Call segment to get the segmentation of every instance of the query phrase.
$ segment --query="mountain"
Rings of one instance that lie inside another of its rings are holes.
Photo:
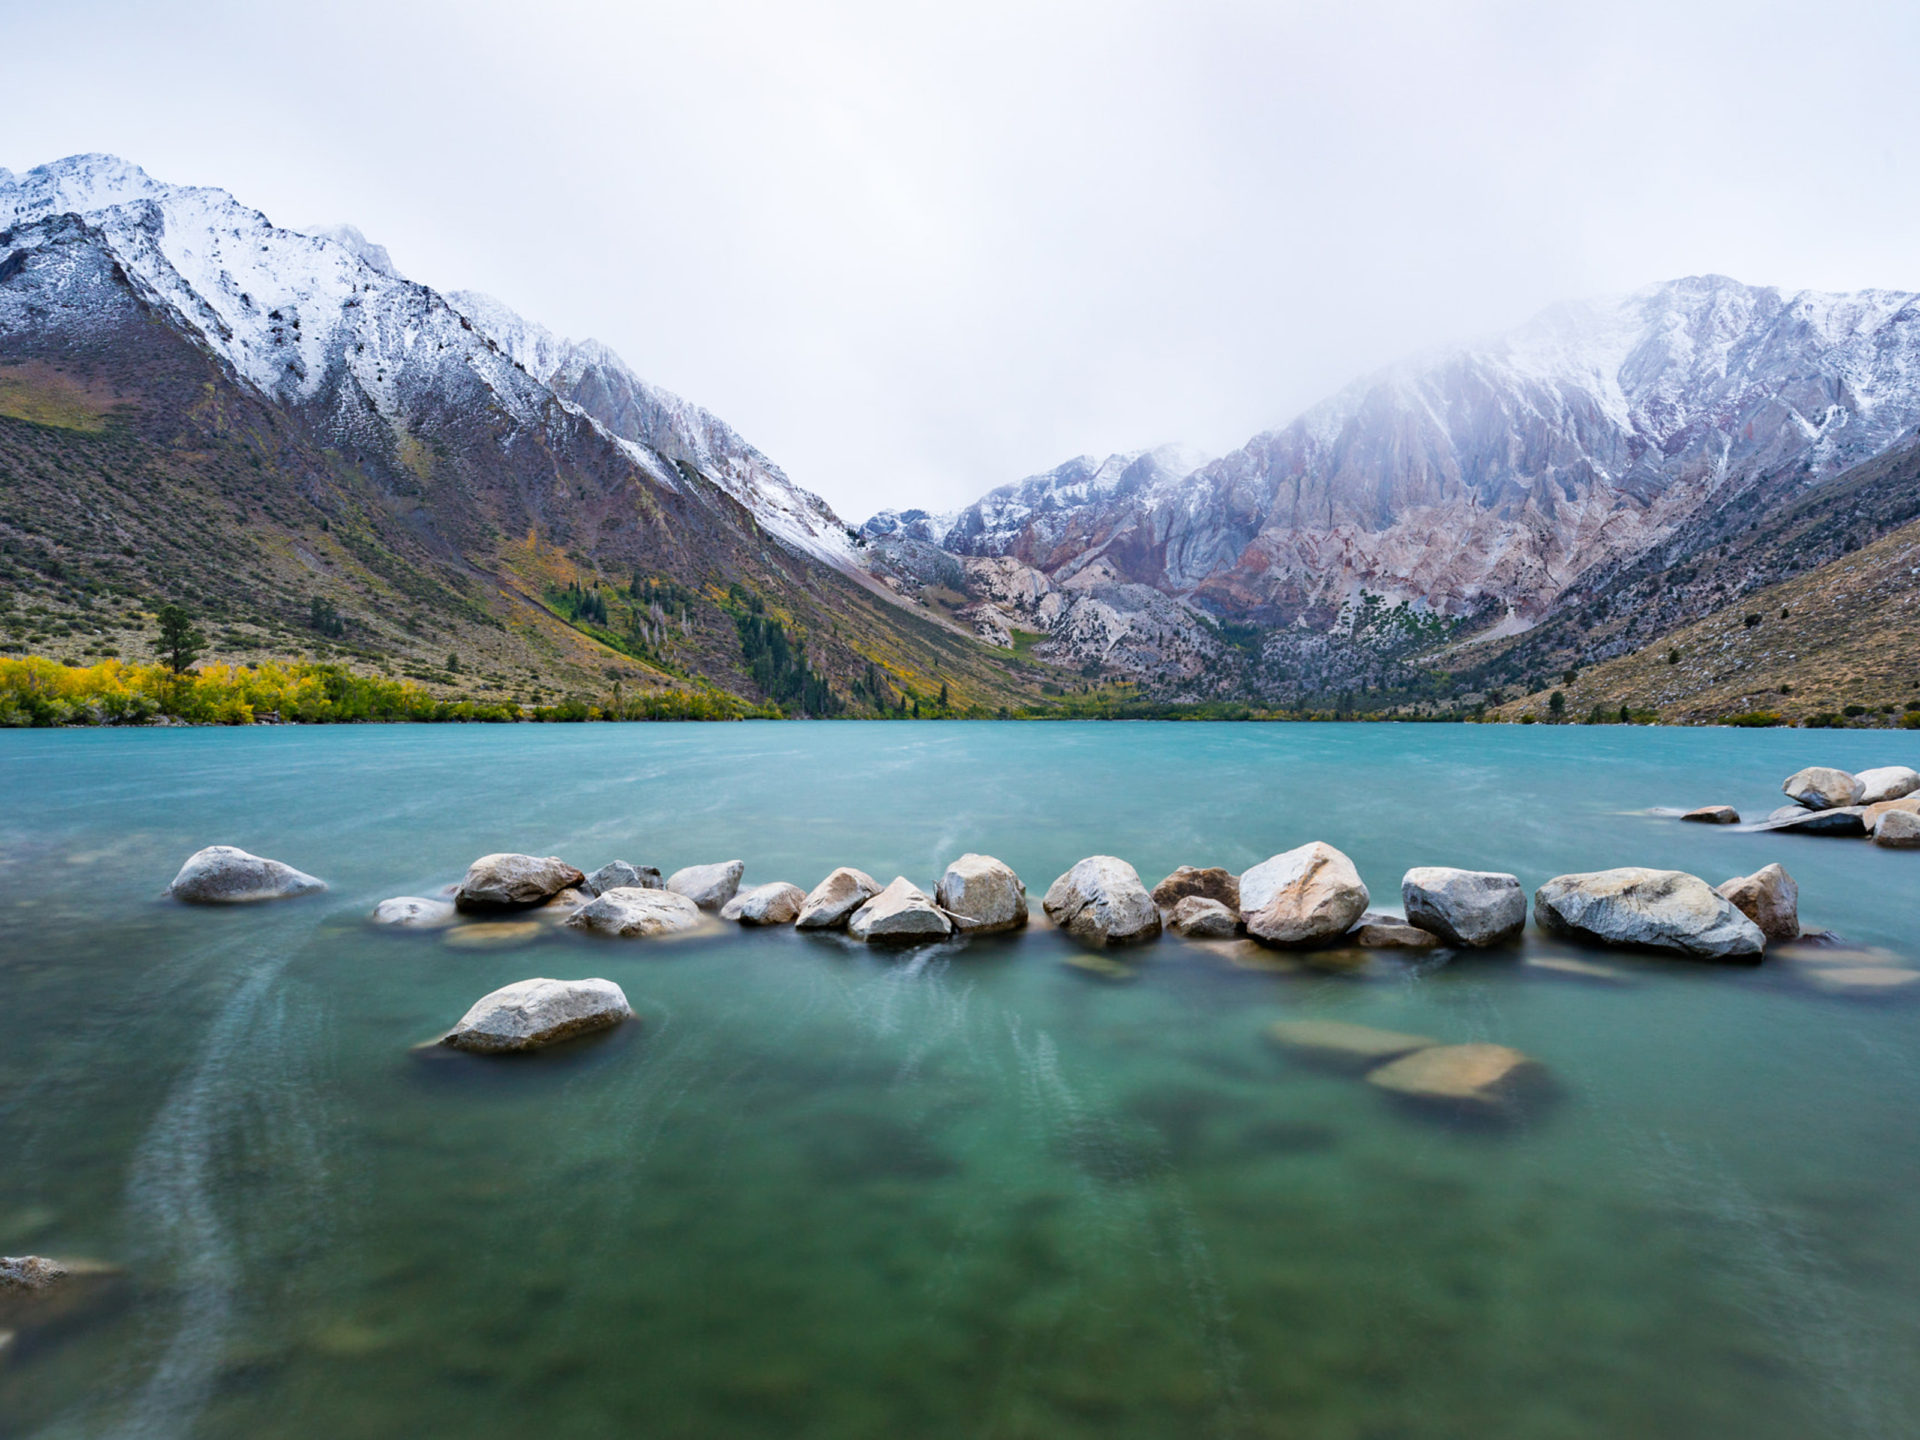
[[[529,698],[607,687],[727,692],[751,701],[823,695],[855,714],[949,687],[957,704],[995,706],[1037,695],[1042,667],[980,646],[937,616],[905,610],[852,559],[853,543],[831,512],[707,412],[642,383],[604,347],[557,341],[494,306],[480,320],[394,268],[363,236],[283,230],[221,190],[170,186],[111,156],[78,156],[16,176],[0,170],[0,582],[18,592],[8,644],[141,654],[125,631],[128,609],[181,599],[216,625],[216,653],[243,659],[301,653],[345,654],[473,694]]]
[[[1162,453],[1081,461],[992,492],[958,516],[940,542],[954,553],[1008,557],[1057,582],[1098,563],[1111,584],[1145,586],[1237,631],[1246,664],[1210,672],[1220,686],[1268,696],[1306,695],[1315,687],[1413,684],[1422,668],[1403,663],[1474,635],[1499,643],[1473,651],[1474,663],[1522,670],[1583,653],[1582,624],[1541,625],[1593,607],[1610,588],[1684,561],[1731,523],[1755,528],[1913,436],[1920,421],[1920,298],[1904,292],[1788,293],[1709,275],[1652,286],[1627,296],[1557,306],[1509,335],[1425,354],[1355,383],[1284,426],[1184,475]]]

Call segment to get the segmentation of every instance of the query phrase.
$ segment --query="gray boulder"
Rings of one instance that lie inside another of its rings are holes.
[[[531,1050],[577,1036],[615,1027],[634,1015],[619,985],[601,978],[570,981],[536,977],[511,984],[482,997],[441,1040],[446,1046],[477,1053],[504,1053]]]
[[[292,897],[326,891],[326,883],[279,861],[260,857],[232,846],[216,845],[201,849],[188,858],[170,885],[167,893],[177,901],[194,904],[240,904]]]
[[[1799,937],[1800,927],[1797,912],[1797,884],[1778,863],[1771,863],[1752,875],[1731,879],[1716,887],[1716,892],[1731,903],[1760,929],[1769,941],[1789,941]]]
[[[1920,772],[1905,766],[1886,766],[1865,770],[1855,775],[1863,790],[1858,803],[1869,805],[1901,799],[1920,790]]]
[[[1517,940],[1526,924],[1527,900],[1516,876],[1500,872],[1483,872],[1447,867],[1414,867],[1405,873],[1400,891],[1409,923],[1431,932],[1451,945],[1480,948]]]
[[[402,929],[436,930],[453,924],[457,917],[456,907],[449,901],[407,896],[383,900],[371,914],[371,923],[381,926]]]
[[[1237,912],[1220,901],[1203,895],[1191,894],[1179,899],[1173,906],[1167,920],[1168,927],[1181,936],[1196,939],[1231,938],[1238,933],[1240,922]]]
[[[1757,925],[1699,878],[1682,872],[1629,867],[1599,872],[1567,875],[1550,880],[1535,893],[1534,918],[1550,933],[1596,943],[1660,951],[1697,958],[1758,962],[1763,955],[1767,939]]]
[[[1367,909],[1370,896],[1348,856],[1317,840],[1275,856],[1247,870],[1240,878],[1241,912],[1249,935],[1265,944],[1286,947],[1304,947],[1328,943],[1345,934]]]
[[[1160,934],[1162,923],[1159,910],[1131,864],[1112,856],[1096,856],[1083,859],[1053,882],[1043,900],[1043,909],[1054,923],[1082,940],[1109,945],[1123,945],[1150,941]]]
[[[983,934],[1002,932],[1023,928],[1028,922],[1029,912],[1025,886],[1009,866],[991,857],[971,853],[961,856],[947,868],[936,887],[935,900],[948,913],[955,927],[964,933]]]
[[[930,897],[903,877],[897,878],[856,910],[848,922],[849,934],[869,944],[886,945],[926,943],[944,939],[952,933],[952,923]]]
[[[1920,849],[1920,815],[1911,811],[1895,809],[1882,814],[1873,833],[1873,842],[1876,846],[1892,849]]]
[[[1236,912],[1240,909],[1240,887],[1238,877],[1222,867],[1201,868],[1183,865],[1162,880],[1151,892],[1156,903],[1164,909],[1174,909],[1182,898],[1197,896],[1213,900]]]
[[[720,918],[749,926],[769,926],[789,924],[796,920],[806,899],[805,893],[796,886],[786,882],[773,882],[749,888],[737,894],[720,909]]]
[[[580,887],[589,896],[596,896],[616,888],[662,888],[661,872],[654,866],[641,867],[622,860],[614,860],[588,875]]]
[[[1809,767],[1797,772],[1783,783],[1782,790],[1795,802],[1809,809],[1820,810],[1861,804],[1864,788],[1859,779],[1850,773],[1828,767]]]
[[[455,905],[463,912],[523,908],[544,903],[563,889],[580,886],[585,878],[581,871],[557,857],[542,857],[506,852],[484,855],[471,864],[455,894]]]
[[[691,899],[675,892],[635,886],[613,888],[578,909],[563,922],[570,929],[622,938],[653,938],[695,930],[701,923],[701,912]]]
[[[834,870],[808,893],[796,921],[797,928],[804,930],[839,928],[846,925],[853,914],[869,900],[880,893],[882,887],[873,877],[852,867],[841,867]]]
[[[1761,831],[1842,836],[1859,836],[1867,833],[1866,806],[1842,806],[1820,810],[1802,810],[1778,819],[1771,819],[1754,828]]]
[[[739,860],[685,867],[673,873],[665,882],[665,889],[690,898],[701,909],[718,910],[735,896],[744,870],[744,862]]]

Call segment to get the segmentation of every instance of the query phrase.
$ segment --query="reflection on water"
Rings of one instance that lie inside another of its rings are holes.
[[[24,1330],[0,1368],[0,1436],[903,1436],[1905,1437],[1920,1431],[1920,1307],[1917,995],[1830,977],[1910,970],[1917,861],[1846,841],[1706,832],[1636,810],[1720,800],[1763,812],[1778,778],[1807,763],[1893,761],[1900,736],[1362,727],[931,724],[0,736],[0,1014],[0,1246],[123,1264],[128,1283],[59,1323]],[[504,948],[368,932],[359,919],[385,894],[432,893],[476,854],[501,847],[671,866],[740,855],[751,879],[811,882],[840,862],[928,882],[962,848],[1000,854],[1037,890],[1084,853],[1121,853],[1152,880],[1181,862],[1244,865],[1312,837],[1346,848],[1384,903],[1407,865],[1449,862],[1547,875],[1626,862],[1681,865],[1718,880],[1778,858],[1797,876],[1807,919],[1846,938],[1736,970],[1530,945],[1508,956],[1291,958],[1169,939],[1097,970],[1053,931],[883,955],[834,937],[724,930],[667,946],[594,941],[539,924]],[[1356,1075],[1305,1063],[1264,1037],[1280,1018],[1336,1020],[1522,1049],[1548,1065],[1553,1096],[1497,1128],[1402,1109]],[[489,988],[533,974],[606,975],[626,988],[638,1025],[507,1062],[417,1048]],[[285,858],[332,881],[327,897],[244,911],[188,911],[155,898],[186,852],[221,840]]]

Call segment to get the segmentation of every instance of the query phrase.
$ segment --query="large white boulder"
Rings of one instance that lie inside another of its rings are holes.
[[[834,870],[807,894],[796,922],[798,929],[831,929],[843,927],[860,907],[879,893],[882,887],[873,877],[852,867],[841,867]]]
[[[1243,872],[1239,883],[1242,915],[1249,935],[1265,944],[1280,946],[1311,946],[1329,943],[1345,934],[1367,909],[1370,896],[1350,859],[1331,846],[1315,841],[1275,856]]]
[[[735,896],[744,870],[744,862],[740,860],[721,862],[685,867],[673,873],[665,882],[665,889],[690,898],[701,909],[718,910]]]
[[[947,912],[958,930],[976,935],[1016,930],[1027,925],[1029,914],[1026,888],[1010,867],[991,857],[969,853],[950,863],[936,887],[935,900]]]
[[[770,926],[794,923],[807,896],[796,886],[786,882],[770,882],[739,892],[720,909],[720,918],[749,926]]]
[[[619,986],[602,978],[568,981],[536,977],[511,984],[480,998],[442,1039],[443,1044],[466,1051],[490,1053],[525,1051],[619,1025],[634,1014]]]
[[[456,906],[449,901],[409,896],[384,899],[371,914],[371,923],[389,928],[429,930],[441,929],[453,924],[457,917]]]
[[[1809,767],[1797,772],[1783,783],[1782,790],[1793,800],[1807,809],[1820,810],[1861,804],[1864,787],[1859,778],[1847,772],[1828,767]]]
[[[1901,799],[1920,790],[1920,772],[1905,766],[1885,766],[1860,771],[1855,777],[1862,787],[1862,793],[1857,803],[1869,805]]]
[[[1111,945],[1147,942],[1159,936],[1162,925],[1160,911],[1132,865],[1114,856],[1094,856],[1082,860],[1051,884],[1042,902],[1046,913],[1053,922],[1080,939]]]
[[[582,885],[585,877],[577,868],[556,857],[539,857],[517,853],[503,852],[482,856],[471,864],[455,894],[455,906],[464,911],[523,908],[544,903],[561,890]]]
[[[691,899],[672,891],[635,886],[613,888],[572,913],[563,923],[569,928],[621,938],[650,938],[692,931],[701,925],[701,912]]]
[[[1731,879],[1714,888],[1718,894],[1729,901],[1761,930],[1769,941],[1788,941],[1798,937],[1800,930],[1797,908],[1797,883],[1778,863],[1771,863],[1751,875]]]
[[[1448,867],[1414,867],[1405,873],[1400,890],[1408,921],[1454,946],[1486,947],[1517,939],[1524,929],[1527,915],[1527,899],[1517,877],[1501,872],[1484,872]]]
[[[1535,920],[1550,933],[1603,944],[1668,952],[1697,958],[1760,961],[1767,939],[1758,926],[1703,880],[1683,872],[1627,867],[1607,871],[1559,876],[1537,889],[1534,904]]]
[[[952,931],[952,923],[930,897],[902,876],[897,878],[856,910],[848,922],[848,930],[853,937],[871,944],[910,944],[931,942],[946,938]]]
[[[256,856],[234,846],[216,845],[199,850],[189,857],[169,886],[168,895],[181,902],[197,904],[223,904],[250,903],[326,891],[326,883],[279,861]]]
[[[588,874],[580,887],[588,896],[595,896],[616,888],[662,888],[661,872],[656,868],[649,866],[636,866],[627,861],[615,860]]]

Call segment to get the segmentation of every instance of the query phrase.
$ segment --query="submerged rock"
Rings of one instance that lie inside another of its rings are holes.
[[[1873,832],[1873,843],[1877,846],[1894,849],[1920,849],[1920,815],[1908,810],[1891,810],[1881,816]]]
[[[848,923],[849,934],[870,944],[906,944],[925,943],[946,938],[952,931],[952,922],[929,896],[902,876],[897,878],[854,912]]]
[[[1195,896],[1212,900],[1236,912],[1240,909],[1240,886],[1238,877],[1222,867],[1201,868],[1183,865],[1162,880],[1151,892],[1153,900],[1164,909],[1173,909],[1184,897]]]
[[[839,867],[832,872],[807,894],[795,923],[800,930],[841,928],[861,906],[880,893],[882,887],[873,877],[852,867]]]
[[[701,923],[701,912],[691,899],[672,891],[639,887],[614,887],[574,912],[564,923],[568,928],[620,938],[652,938],[695,930]]]
[[[279,861],[256,856],[233,846],[217,845],[203,848],[189,857],[169,886],[168,893],[174,900],[194,904],[240,904],[292,897],[326,891],[326,883]]]
[[[1820,810],[1861,804],[1864,788],[1860,780],[1848,772],[1828,767],[1809,767],[1794,774],[1783,783],[1782,791],[1798,804],[1809,809]]]
[[[536,920],[460,924],[448,929],[443,934],[443,942],[452,948],[479,950],[512,949],[537,941],[547,933],[547,926]]]
[[[807,896],[796,886],[786,882],[770,882],[738,893],[721,908],[720,918],[749,926],[772,926],[793,923],[798,916]]]
[[[1857,773],[1856,778],[1863,790],[1857,803],[1868,805],[1899,800],[1920,791],[1920,772],[1905,766],[1874,767]]]
[[[1847,995],[1883,994],[1904,991],[1920,983],[1920,971],[1900,968],[1876,966],[1836,966],[1832,967],[1809,967],[1800,972],[1801,978],[1811,986],[1830,994]]]
[[[1797,885],[1789,874],[1778,863],[1771,863],[1752,875],[1730,879],[1716,888],[1716,892],[1729,901],[1760,929],[1769,941],[1787,941],[1798,938],[1800,931],[1797,909]]]
[[[673,873],[665,882],[665,890],[683,895],[705,910],[718,910],[735,896],[744,870],[744,862],[739,860],[685,867]]]
[[[1710,805],[1694,809],[1681,815],[1680,820],[1688,822],[1714,824],[1741,824],[1741,817],[1734,807],[1723,805]]]
[[[1288,1049],[1318,1063],[1344,1068],[1365,1069],[1438,1043],[1427,1037],[1333,1020],[1278,1021],[1267,1027],[1268,1038]]]
[[[1347,942],[1367,949],[1428,949],[1440,945],[1439,937],[1429,931],[1407,923],[1397,917],[1368,912],[1344,937]]]
[[[372,913],[370,920],[373,924],[389,928],[430,930],[444,928],[457,920],[456,908],[453,902],[419,897],[405,896],[383,900]]]
[[[1219,900],[1197,894],[1189,894],[1175,902],[1167,921],[1168,927],[1183,937],[1197,939],[1232,938],[1238,933],[1240,922],[1237,912]]]
[[[1331,846],[1315,841],[1275,856],[1243,873],[1240,882],[1242,916],[1249,935],[1265,944],[1283,947],[1300,947],[1326,944],[1344,935],[1366,910],[1370,896],[1349,858]]]
[[[544,903],[563,889],[580,886],[586,880],[582,872],[559,858],[504,852],[482,856],[471,864],[455,895],[455,905],[463,912],[526,908]]]
[[[1132,865],[1113,856],[1092,856],[1077,863],[1050,886],[1042,902],[1047,916],[1056,924],[1081,940],[1108,945],[1123,945],[1150,941],[1160,934],[1162,923],[1159,910]]]
[[[935,900],[949,915],[956,929],[966,933],[989,934],[1023,928],[1028,922],[1029,914],[1026,888],[1009,866],[991,857],[971,853],[961,856],[947,868],[936,887]]]
[[[1516,876],[1500,872],[1483,872],[1447,867],[1414,867],[1405,873],[1400,891],[1409,922],[1436,935],[1452,945],[1479,948],[1501,944],[1518,938],[1526,924],[1527,900]]]
[[[1697,958],[1760,961],[1767,939],[1757,926],[1703,880],[1683,872],[1627,867],[1605,871],[1556,877],[1539,888],[1534,903],[1536,920],[1551,933],[1602,944],[1660,951]]]
[[[1367,1083],[1408,1100],[1446,1105],[1494,1115],[1507,1110],[1527,1091],[1545,1080],[1545,1068],[1520,1051],[1497,1044],[1475,1043],[1455,1045],[1438,1045],[1416,1050],[1368,1072]]]
[[[477,1053],[503,1053],[530,1050],[619,1025],[634,1015],[619,985],[600,978],[570,981],[536,977],[511,984],[480,998],[441,1041],[446,1046]]]
[[[586,876],[580,887],[589,896],[597,896],[615,888],[662,888],[661,872],[654,866],[641,867],[622,860],[614,860]]]
[[[1614,985],[1632,984],[1631,977],[1617,968],[1569,957],[1557,956],[1536,956],[1527,958],[1525,964],[1530,968],[1566,975],[1579,979]]]
[[[122,1290],[125,1273],[121,1267],[89,1259],[55,1259],[40,1255],[0,1256],[0,1335],[11,1335],[16,1327],[23,1330],[57,1326],[82,1316]],[[5,1361],[4,1347],[0,1345],[0,1361]]]

